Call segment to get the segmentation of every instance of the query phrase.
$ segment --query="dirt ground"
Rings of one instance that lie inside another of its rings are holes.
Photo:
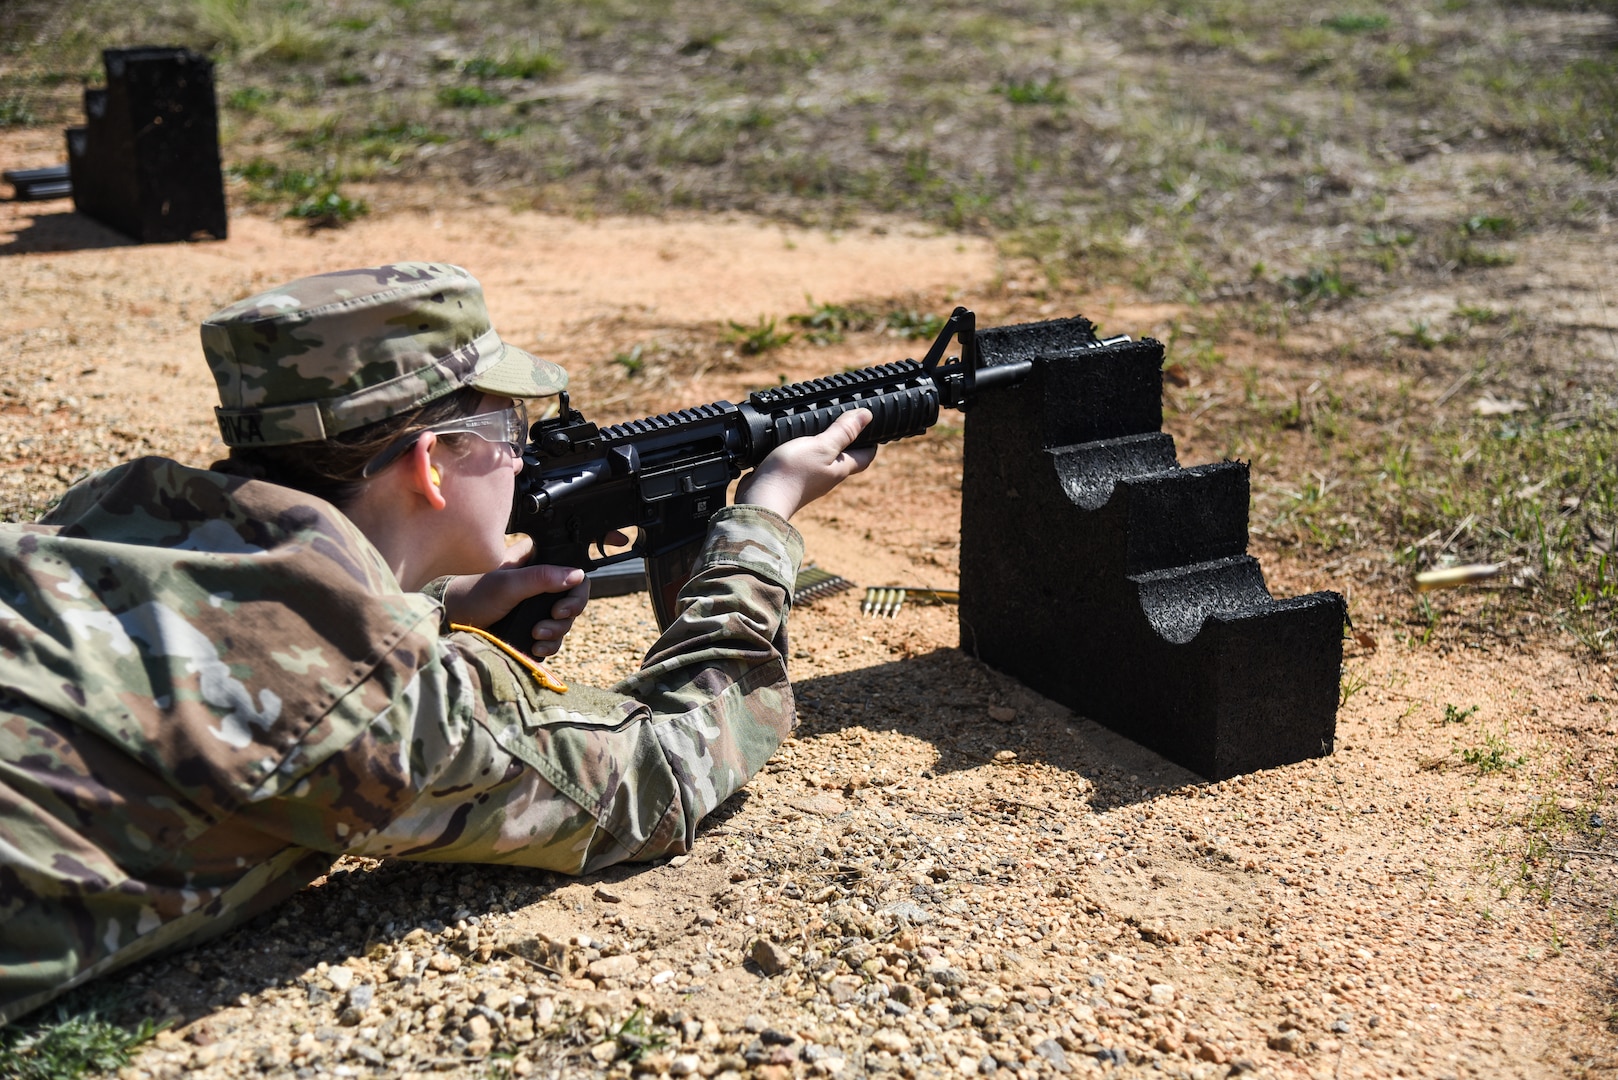
[[[1278,597],[1324,588],[1348,593],[1359,636],[1350,646],[1333,755],[1211,785],[960,653],[953,608],[908,606],[890,620],[861,616],[857,590],[797,610],[790,621],[801,727],[769,768],[709,822],[691,856],[574,881],[514,870],[348,863],[274,915],[213,945],[118,978],[143,1013],[177,1018],[124,1076],[579,1075],[1049,1075],[1547,1077],[1615,1072],[1612,850],[1559,851],[1555,881],[1542,881],[1522,821],[1613,812],[1608,792],[1617,695],[1612,669],[1550,637],[1427,643],[1408,631],[1409,587],[1373,552],[1312,566],[1277,538],[1255,533],[1254,548]],[[578,221],[395,188],[372,193],[373,215],[338,232],[238,214],[226,242],[137,248],[55,204],[0,203],[0,517],[28,516],[82,471],[148,451],[203,465],[219,453],[194,327],[202,315],[252,290],[301,273],[402,258],[458,261],[482,277],[501,333],[575,372],[575,404],[608,422],[919,352],[924,345],[873,333],[742,357],[724,329],[829,303],[879,302],[941,313],[965,302],[987,326],[1083,312],[1112,332],[1162,336],[1180,311],[1119,295],[1053,296],[1030,268],[1000,258],[991,245],[897,223],[828,235],[733,217]],[[884,449],[872,471],[804,513],[809,559],[861,585],[954,585],[961,436],[946,431]],[[1589,286],[1610,262],[1610,240],[1597,234],[1531,249],[1493,283],[1519,310],[1611,328],[1612,314]],[[626,673],[654,636],[644,596],[597,600],[555,665],[571,680],[607,684]],[[1240,360],[1289,387],[1314,380],[1335,342],[1369,317],[1403,325],[1412,311],[1453,309],[1457,296],[1398,295],[1289,339],[1254,341]],[[1168,426],[1187,465],[1220,455],[1218,416],[1195,403],[1232,390],[1210,382],[1169,390]],[[1461,749],[1507,733],[1522,765],[1490,772],[1465,762]],[[48,164],[56,150],[25,133],[0,139],[7,165]],[[1298,480],[1255,462],[1255,504]],[[612,358],[639,345],[647,361],[635,375]]]

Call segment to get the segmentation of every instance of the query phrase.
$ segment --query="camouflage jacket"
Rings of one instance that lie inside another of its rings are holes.
[[[402,592],[380,553],[331,505],[290,489],[145,458],[77,485],[39,525],[0,525],[0,1023],[21,1015],[70,987],[156,952],[206,939],[271,906],[325,872],[336,854],[514,864],[574,873],[687,850],[699,820],[749,779],[789,733],[794,716],[785,663],[785,619],[803,540],[780,517],[753,507],[731,507],[717,515],[678,616],[635,675],[614,689],[549,690],[497,647],[467,632],[440,633],[441,608],[427,594]]]

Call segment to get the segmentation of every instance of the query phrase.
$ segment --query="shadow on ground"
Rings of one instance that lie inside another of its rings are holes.
[[[95,250],[131,246],[135,242],[113,229],[70,209],[43,211],[35,215],[29,223],[17,230],[9,241],[0,245],[0,257],[38,253]]]
[[[947,648],[881,665],[793,682],[800,715],[797,738],[809,739],[855,725],[874,730],[892,730],[926,741],[939,751],[934,773],[970,770],[993,761],[997,753],[1011,749],[1022,762],[1041,762],[1086,778],[1093,787],[1089,800],[1092,810],[1101,811],[1142,802],[1166,790],[1207,783],[1202,777],[1044,697],[959,650]]]

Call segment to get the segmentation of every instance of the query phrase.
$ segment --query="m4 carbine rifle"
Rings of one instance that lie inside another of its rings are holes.
[[[740,406],[725,400],[599,429],[574,408],[563,392],[557,414],[532,425],[507,531],[529,534],[534,542],[533,563],[580,567],[587,571],[642,556],[658,625],[665,630],[675,616],[675,599],[694,568],[711,516],[726,504],[728,485],[787,440],[822,433],[842,412],[866,407],[874,418],[852,446],[865,447],[923,433],[936,422],[941,407],[962,409],[983,389],[1021,382],[1033,362],[1022,360],[984,367],[979,350],[973,311],[958,306],[919,363],[912,359],[753,392]],[[534,623],[548,616],[557,594],[528,599],[490,629],[526,654]],[[606,555],[601,541],[610,532],[636,526],[639,534],[632,550]],[[960,357],[943,360],[952,337],[959,342]]]

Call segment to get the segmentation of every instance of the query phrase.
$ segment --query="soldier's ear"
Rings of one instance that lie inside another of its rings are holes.
[[[431,451],[438,441],[435,432],[425,432],[417,440],[400,464],[407,472],[407,479],[411,490],[426,500],[434,510],[442,510],[448,505],[441,489],[442,477],[441,469],[432,461]]]

